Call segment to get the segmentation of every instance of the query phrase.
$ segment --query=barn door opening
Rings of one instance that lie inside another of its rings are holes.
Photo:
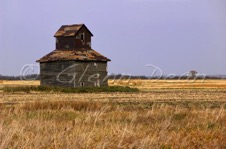
[[[83,83],[82,81],[80,84],[81,87],[84,87],[85,85],[84,81]]]

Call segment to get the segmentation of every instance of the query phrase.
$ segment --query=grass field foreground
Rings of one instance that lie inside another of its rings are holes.
[[[117,92],[113,93],[109,92],[91,93],[77,93],[35,92],[26,93],[22,92],[0,92],[0,148],[98,148],[142,148],[146,149],[153,148],[161,148],[165,149],[176,148],[226,148],[226,89],[221,85],[216,88],[208,86],[200,88],[148,88],[144,89],[140,92]],[[165,81],[165,86],[172,84],[179,86],[180,84],[169,82],[168,85]],[[215,82],[216,86],[220,82]]]

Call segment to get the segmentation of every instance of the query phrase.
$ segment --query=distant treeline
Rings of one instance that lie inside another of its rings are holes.
[[[226,77],[225,75],[213,76],[197,76],[193,77],[189,76],[150,76],[152,77],[143,75],[141,76],[134,76],[118,74],[113,74],[106,77],[109,79],[138,79],[142,79],[146,80],[151,79],[170,80],[178,80],[195,79],[226,79]],[[37,74],[31,74],[33,75],[19,76],[6,76],[0,75],[0,80],[40,80],[40,76]]]
[[[151,79],[169,80],[176,80],[174,79],[178,80],[183,79],[181,80],[192,79],[190,80],[196,79],[200,80],[205,79],[226,79],[226,76],[223,75],[219,76],[197,76],[193,77],[189,76],[146,76],[144,75],[140,76],[136,76],[124,75],[119,74],[115,75],[109,75],[108,78],[111,79],[142,79],[146,80]]]

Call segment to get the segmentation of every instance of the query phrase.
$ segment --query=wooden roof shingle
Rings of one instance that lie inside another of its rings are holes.
[[[92,49],[88,48],[78,48],[71,50],[61,49],[57,49],[46,55],[40,59],[35,62],[44,62],[61,61],[67,61],[71,60],[78,61],[102,61],[104,62],[111,61],[111,60],[104,56]]]

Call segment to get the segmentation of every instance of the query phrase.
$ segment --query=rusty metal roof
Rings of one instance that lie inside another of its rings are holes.
[[[62,25],[59,30],[55,33],[54,37],[58,37],[62,36],[65,37],[76,36],[76,35],[83,26],[90,32],[91,36],[93,36],[93,35],[85,25],[86,24],[74,24],[72,25]]]
[[[95,51],[95,50],[87,48],[78,48],[71,50],[61,49],[57,49],[48,54],[35,62],[44,62],[61,61],[68,61],[72,60],[79,61],[101,61],[105,62],[107,61],[111,61],[111,60]]]

